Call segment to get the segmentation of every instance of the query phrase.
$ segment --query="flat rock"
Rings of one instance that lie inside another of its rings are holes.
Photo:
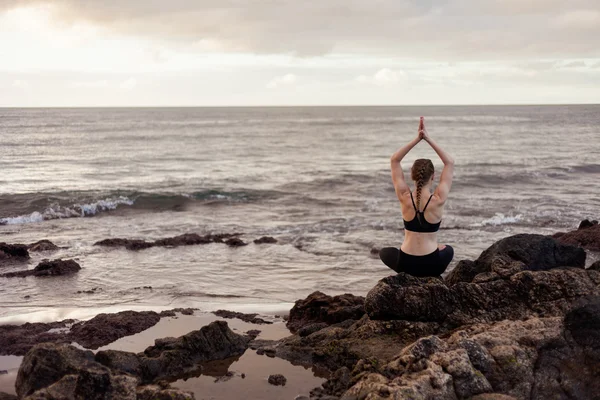
[[[142,250],[154,247],[174,247],[196,245],[212,243],[227,243],[226,240],[232,240],[232,245],[238,241],[237,236],[241,235],[240,233],[224,234],[215,234],[199,235],[195,233],[188,233],[180,235],[166,238],[158,239],[152,242],[144,240],[138,239],[114,238],[106,239],[93,243],[97,246],[112,247],[123,247],[129,250]]]
[[[272,322],[263,319],[258,317],[258,314],[255,313],[247,314],[225,310],[218,310],[211,313],[220,317],[230,319],[234,319],[236,318],[248,323],[257,324],[272,324]]]
[[[81,268],[77,262],[73,260],[66,260],[59,259],[51,261],[45,260],[41,262],[32,270],[28,270],[9,273],[1,274],[0,277],[10,278],[13,277],[20,277],[22,278],[30,276],[41,277],[70,275],[78,272]]]
[[[290,311],[289,318],[286,325],[293,333],[308,324],[321,323],[334,324],[342,322],[349,319],[356,320],[360,319],[365,313],[364,306],[364,298],[350,294],[345,294],[332,297],[318,291],[316,291],[303,300],[298,300]]]
[[[153,326],[158,323],[161,317],[158,313],[151,311],[138,312],[132,311],[125,311],[113,314],[100,314],[87,321],[77,323],[71,327],[69,338],[86,348],[91,349],[95,349],[113,342],[122,337],[132,335],[143,331]]]
[[[225,244],[230,247],[240,247],[245,246],[248,244],[236,237],[234,238],[230,238],[226,240],[225,239]]]
[[[461,262],[444,278],[447,284],[451,285],[461,282],[471,282],[478,274],[491,272],[495,269],[509,269],[511,273],[527,270],[533,271],[548,270],[560,267],[569,267],[584,268],[586,255],[584,250],[575,246],[562,243],[553,238],[541,235],[529,234],[519,234],[502,239],[495,243],[481,254],[477,260],[469,262]]]

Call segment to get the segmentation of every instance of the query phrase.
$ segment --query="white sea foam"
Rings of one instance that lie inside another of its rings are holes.
[[[0,225],[11,225],[37,223],[47,220],[92,216],[100,212],[105,211],[114,210],[120,205],[133,205],[134,201],[124,196],[114,198],[110,198],[87,204],[76,204],[69,207],[65,207],[58,205],[54,205],[48,208],[41,213],[36,211],[28,215],[25,215],[0,219]]]
[[[517,223],[523,219],[523,215],[519,214],[515,216],[506,216],[501,213],[497,213],[492,217],[484,220],[479,223],[473,225],[476,226],[497,226]]]

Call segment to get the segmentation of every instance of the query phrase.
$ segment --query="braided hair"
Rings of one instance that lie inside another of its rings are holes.
[[[417,159],[414,163],[411,170],[411,178],[415,181],[416,185],[416,205],[417,209],[416,211],[420,210],[421,194],[423,186],[430,180],[434,173],[434,167],[432,161],[429,159]],[[417,213],[418,217],[421,214]]]

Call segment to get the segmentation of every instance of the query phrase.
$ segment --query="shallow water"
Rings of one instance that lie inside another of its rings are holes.
[[[495,241],[510,234],[525,232],[548,233],[575,228],[582,218],[597,218],[600,201],[594,190],[600,183],[600,106],[504,107],[387,107],[120,109],[0,109],[0,145],[2,149],[0,187],[0,240],[11,243],[48,239],[66,248],[51,254],[35,254],[27,264],[0,268],[5,272],[34,267],[43,258],[75,258],[84,269],[69,278],[0,278],[0,321],[61,319],[67,315],[93,315],[101,310],[190,306],[206,309],[225,308],[268,310],[288,309],[294,301],[313,292],[364,294],[390,271],[370,254],[370,249],[402,243],[401,217],[389,175],[389,155],[415,135],[419,115],[425,115],[431,135],[456,158],[456,175],[439,238],[455,247],[455,261],[476,256]],[[177,248],[154,248],[136,252],[92,246],[95,241],[115,237],[154,239],[186,233],[243,232],[242,240],[249,242],[265,234],[278,238],[278,244],[229,248],[221,243]],[[431,157],[438,169],[442,166],[428,146],[421,144],[406,158],[405,170],[415,158]],[[97,288],[93,294],[76,293]]]

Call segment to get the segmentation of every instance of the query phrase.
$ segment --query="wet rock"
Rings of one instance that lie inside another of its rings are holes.
[[[229,246],[230,247],[240,247],[245,246],[248,244],[236,237],[237,238],[232,238],[225,240],[225,244]]]
[[[451,285],[461,282],[471,282],[476,275],[482,273],[492,272],[495,266],[502,268],[508,265],[519,266],[518,270],[529,270],[533,271],[554,269],[560,267],[571,267],[584,268],[586,255],[584,250],[571,245],[565,244],[547,236],[530,234],[519,234],[502,239],[483,252],[477,260],[472,262],[459,263],[448,275],[445,279],[447,284]]]
[[[193,233],[186,233],[178,236],[156,240],[154,243],[157,246],[164,246],[173,247],[193,245],[206,244],[211,243],[212,239],[209,235],[205,236],[201,236],[197,234]]]
[[[8,278],[13,277],[24,277],[33,276],[37,277],[70,275],[78,272],[81,268],[79,264],[73,260],[66,260],[59,259],[51,261],[45,260],[39,263],[33,270],[29,270],[10,273],[0,275],[0,277],[4,277]]]
[[[9,244],[2,242],[0,244],[0,259],[5,259],[24,260],[29,259],[29,253],[26,245],[22,244]]]
[[[565,317],[565,328],[579,345],[583,347],[589,347],[600,351],[600,298],[593,298],[591,299],[586,299],[579,305],[568,313]]]
[[[148,347],[143,354],[140,354],[146,380],[151,381],[159,377],[175,377],[188,369],[201,363],[213,360],[222,360],[243,354],[246,349],[250,339],[232,332],[225,321],[215,321],[199,330],[191,332],[179,338],[169,338],[157,339],[154,346]]]
[[[17,396],[9,394],[4,392],[0,392],[0,400],[18,400]]]
[[[255,339],[260,335],[261,331],[259,330],[250,330],[246,332],[247,337],[248,336],[253,340]]]
[[[54,251],[59,249],[59,247],[55,245],[55,244],[48,240],[40,240],[40,241],[33,243],[28,246],[28,250],[32,252]]]
[[[279,374],[273,374],[275,375],[270,375],[268,378],[268,383],[272,385],[279,386],[284,386],[287,382],[287,380],[283,375]]]
[[[20,356],[24,355],[35,345],[39,343],[49,342],[62,343],[67,343],[68,339],[64,335],[55,333],[49,333],[50,330],[66,329],[72,320],[49,323],[27,323],[20,325],[0,325],[0,355],[15,355]]]
[[[236,318],[248,323],[257,324],[272,324],[273,322],[265,320],[261,318],[257,317],[259,315],[255,313],[247,314],[236,312],[225,310],[219,310],[212,313],[218,316],[227,319],[232,319]]]
[[[148,242],[144,240],[131,239],[117,238],[107,239],[94,243],[95,246],[112,247],[124,247],[129,250],[140,250],[149,248],[154,247],[154,243]]]
[[[80,350],[70,345],[46,343],[34,346],[25,356],[19,370],[15,386],[18,397],[22,398],[28,396],[32,399],[59,399],[68,398],[105,399],[107,395],[114,399],[122,399],[135,398],[135,390],[138,380],[130,376],[112,374],[109,369],[94,361],[93,352]]]
[[[264,236],[262,237],[253,241],[256,244],[272,244],[277,243],[277,239],[268,236]]]
[[[150,385],[146,386],[143,386],[137,389],[137,395],[136,400],[195,400],[193,393],[177,389],[171,388],[163,388],[157,385]]]
[[[600,251],[600,224],[596,221],[583,220],[578,229],[574,231],[563,233],[565,232],[560,232],[552,236],[562,243],[583,247],[588,250],[595,251]]]
[[[323,292],[316,291],[303,300],[298,300],[290,311],[289,318],[286,325],[293,333],[308,324],[319,323],[335,324],[349,319],[356,320],[360,319],[364,314],[364,298],[350,294],[345,294],[332,297],[322,293]]]
[[[8,374],[8,371],[4,370],[0,370],[0,375]]]
[[[450,286],[434,278],[418,278],[405,274],[400,274],[382,279],[367,295],[365,307],[370,318],[377,320],[389,320],[398,319],[412,321],[432,321],[445,323],[449,326],[459,326],[475,322],[487,322],[505,319],[519,319],[537,315],[563,315],[576,300],[586,296],[596,295],[600,293],[598,272],[575,268],[566,268],[547,271],[523,271],[504,279],[480,283],[461,283]]]
[[[194,315],[194,312],[199,309],[193,308],[175,308],[175,309],[163,311],[159,314],[162,317],[175,317],[177,312],[183,315]]]
[[[86,348],[91,349],[95,349],[113,342],[122,337],[132,335],[143,331],[155,325],[160,319],[160,315],[155,312],[149,311],[144,312],[125,311],[114,314],[100,314],[88,321],[81,322],[72,326],[70,331],[69,338]]]

